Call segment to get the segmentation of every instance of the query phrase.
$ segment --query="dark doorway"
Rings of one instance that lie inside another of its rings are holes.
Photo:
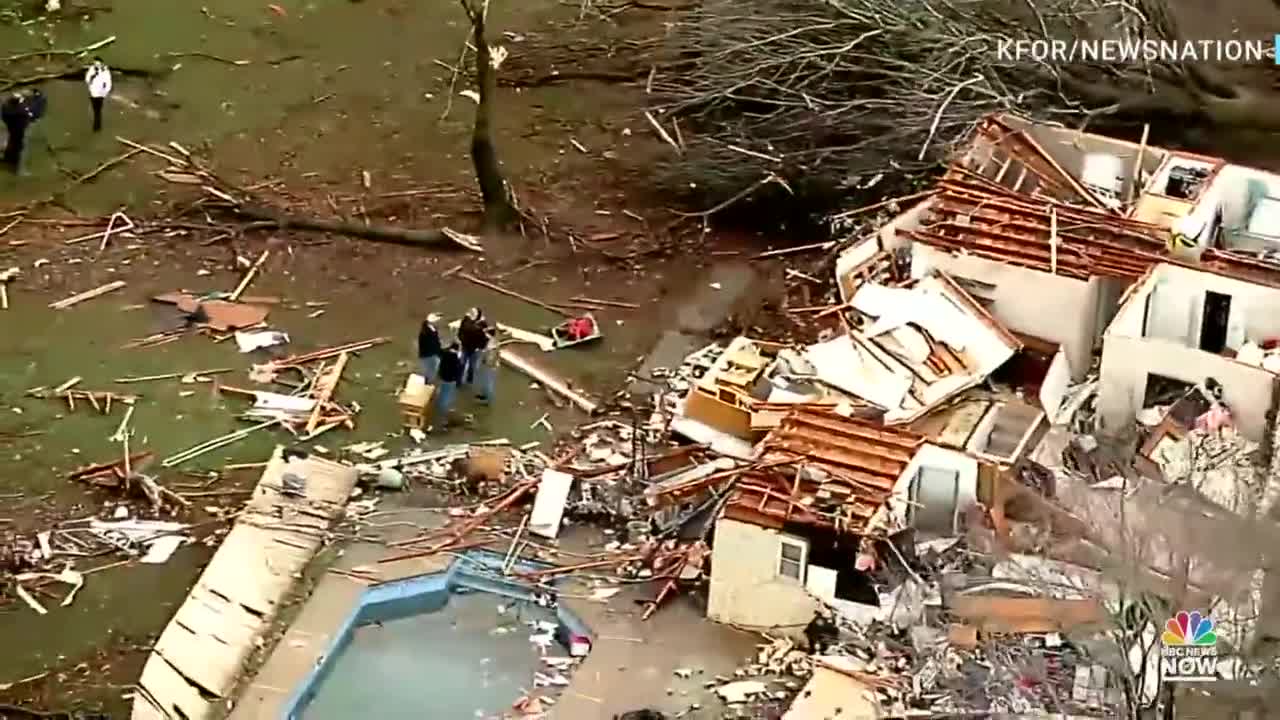
[[[1214,353],[1220,353],[1226,348],[1231,302],[1231,296],[1210,291],[1206,291],[1202,318],[1199,347],[1203,350]]]

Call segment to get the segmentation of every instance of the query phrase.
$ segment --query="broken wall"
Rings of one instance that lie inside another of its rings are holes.
[[[1133,170],[1139,151],[1143,153],[1142,171],[1148,176],[1155,172],[1168,153],[1163,150],[1149,146],[1143,147],[1138,143],[1131,142],[1042,123],[1035,123],[1010,115],[1002,115],[1001,120],[1014,127],[1027,133],[1064,170],[1078,179],[1082,176],[1085,155],[1092,153],[1106,153],[1120,158],[1124,169],[1123,178],[1123,192],[1128,193],[1133,185]]]
[[[1220,170],[1212,183],[1206,199],[1210,203],[1215,203],[1222,212],[1222,226],[1229,234],[1238,229],[1243,230],[1247,225],[1257,194],[1273,197],[1280,197],[1280,175],[1253,168],[1235,165],[1227,165]],[[1209,212],[1214,208],[1206,208]],[[1207,201],[1201,201],[1201,205]]]
[[[835,274],[842,301],[848,302],[856,289],[854,274],[883,250],[891,252],[911,245],[911,240],[905,236],[904,231],[917,229],[932,200],[927,199],[918,203],[892,219],[875,233],[852,244],[837,256]]]
[[[920,447],[895,484],[890,497],[885,504],[890,533],[908,525],[911,502],[911,488],[913,480],[921,468],[956,472],[957,476],[956,490],[953,496],[939,488],[922,488],[918,497],[924,502],[941,496],[954,497],[953,522],[957,520],[965,508],[977,501],[978,460],[971,455],[931,444],[925,444]],[[941,508],[922,508],[931,514],[938,512]]]
[[[978,285],[993,286],[989,293],[966,288],[975,299],[984,304],[994,317],[1010,329],[1059,344],[1067,358],[1074,379],[1082,380],[1090,368],[1094,343],[1099,330],[1096,326],[1101,282],[1096,278],[1086,281],[1060,276],[971,256],[956,255],[918,242],[912,248],[912,277],[922,278],[931,270],[940,270],[956,278],[962,278]]]
[[[1104,432],[1111,435],[1124,434],[1131,430],[1137,412],[1143,407],[1148,375],[1153,374],[1192,384],[1202,383],[1206,377],[1212,377],[1222,384],[1225,402],[1230,409],[1241,432],[1256,443],[1262,441],[1267,425],[1266,417],[1272,401],[1274,375],[1264,369],[1243,364],[1232,359],[1166,340],[1108,335],[1104,342],[1097,406]]]
[[[879,241],[876,236],[872,235],[855,243],[841,252],[836,258],[835,274],[842,301],[847,302],[856,289],[854,282],[853,274],[861,267],[872,260],[880,251]]]
[[[807,625],[818,608],[818,603],[805,589],[803,582],[778,574],[782,535],[779,531],[732,519],[720,518],[716,524],[712,554],[707,616],[714,621],[760,630],[774,628],[789,632],[799,632]]]
[[[1173,265],[1160,265],[1156,271],[1157,281],[1152,291],[1145,332],[1139,332],[1150,338],[1174,340],[1191,347],[1198,346],[1202,326],[1206,292],[1213,292],[1231,297],[1228,325],[1227,347],[1237,350],[1246,338],[1258,341],[1280,337],[1280,314],[1274,310],[1280,303],[1280,289],[1250,283],[1222,275]]]

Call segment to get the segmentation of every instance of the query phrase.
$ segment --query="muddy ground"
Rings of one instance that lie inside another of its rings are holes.
[[[120,457],[122,447],[109,439],[125,413],[118,407],[108,415],[25,396],[26,390],[81,377],[79,388],[139,393],[131,448],[163,457],[243,425],[233,418],[244,402],[202,385],[170,380],[121,385],[116,378],[227,367],[222,383],[247,387],[249,359],[228,343],[194,335],[153,349],[122,349],[127,341],[173,326],[173,310],[148,298],[174,289],[231,290],[243,274],[235,259],[273,252],[248,294],[280,297],[268,322],[291,335],[293,352],[378,336],[393,340],[354,359],[338,394],[363,406],[354,432],[337,431],[315,442],[332,450],[359,440],[387,440],[389,448],[403,445],[393,396],[411,365],[415,328],[428,309],[455,316],[475,304],[502,322],[538,330],[559,320],[545,311],[475,286],[448,271],[463,270],[545,300],[581,294],[637,304],[642,309],[599,312],[607,340],[593,349],[559,354],[546,362],[603,398],[611,395],[664,327],[678,321],[678,300],[694,292],[711,265],[745,258],[763,247],[750,236],[670,231],[676,216],[648,199],[635,174],[667,148],[650,137],[637,86],[581,82],[501,89],[496,132],[500,154],[524,206],[549,219],[553,232],[490,238],[483,254],[391,246],[326,235],[256,232],[210,241],[210,233],[159,233],[67,244],[97,229],[79,223],[119,209],[136,222],[161,217],[194,198],[193,189],[157,178],[165,163],[143,154],[76,182],[128,149],[116,137],[163,146],[172,141],[203,156],[224,176],[278,206],[331,218],[335,213],[403,226],[473,228],[478,205],[467,152],[473,103],[449,90],[465,31],[463,15],[451,1],[366,3],[332,0],[307,2],[125,3],[87,5],[69,0],[61,17],[0,15],[0,43],[7,55],[114,40],[96,52],[118,71],[103,133],[93,135],[83,86],[78,79],[44,81],[50,114],[36,126],[25,177],[0,176],[0,268],[19,266],[24,274],[10,288],[11,308],[0,313],[0,454],[7,456],[0,488],[0,530],[23,535],[63,520],[110,512],[117,498],[67,481],[73,468]],[[184,547],[167,565],[115,567],[89,576],[84,590],[67,609],[41,595],[50,613],[41,617],[12,598],[0,608],[0,632],[7,649],[0,664],[0,700],[51,709],[94,708],[120,716],[147,649],[211,553],[209,546]],[[582,418],[504,369],[495,409],[459,403],[460,426],[431,442],[490,437],[550,441],[546,429],[530,426],[546,412],[557,429]],[[159,475],[161,481],[199,497],[188,519],[199,521],[256,481],[256,471],[221,472],[225,464],[259,462],[286,435],[263,433]],[[611,39],[581,23],[577,4],[495,2],[491,29],[514,57],[552,37],[586,31],[598,45]],[[9,81],[78,68],[75,56],[9,58],[0,68]],[[661,17],[631,10],[614,17],[619,38],[659,32]],[[47,303],[116,279],[127,288],[59,312]],[[752,301],[770,290],[763,279],[753,283]],[[25,216],[5,215],[47,200]]]

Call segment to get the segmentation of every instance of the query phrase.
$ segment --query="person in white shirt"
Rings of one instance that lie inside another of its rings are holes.
[[[102,113],[105,100],[112,90],[112,81],[111,72],[101,58],[95,57],[93,63],[88,69],[85,76],[85,82],[88,88],[93,114],[93,131],[98,133],[102,128]]]

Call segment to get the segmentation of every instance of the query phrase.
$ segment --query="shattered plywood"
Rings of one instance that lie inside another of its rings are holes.
[[[218,332],[228,332],[258,325],[265,321],[269,313],[269,308],[259,305],[214,299],[205,299],[186,293],[168,293],[152,298],[156,302],[175,305],[183,314],[196,317],[199,322]]]
[[[963,289],[942,272],[925,277],[909,289],[870,283],[862,284],[849,303],[864,321],[840,337],[808,347],[806,356],[823,382],[884,408],[886,424],[909,423],[985,379],[1022,348],[1022,342],[998,322]]]
[[[358,476],[352,467],[313,457],[285,462],[278,450],[268,465],[246,508],[157,642],[142,672],[132,716],[136,720],[183,717],[193,720],[212,717],[226,708],[240,671],[270,625],[293,584],[320,545],[323,531],[342,511]],[[302,498],[282,493],[286,464],[290,473],[305,478]]]
[[[849,658],[832,656],[815,658],[812,675],[787,712],[782,716],[782,720],[825,720],[829,718],[846,717],[861,720],[876,720],[886,716],[873,688],[852,676],[858,671],[846,668]]]

